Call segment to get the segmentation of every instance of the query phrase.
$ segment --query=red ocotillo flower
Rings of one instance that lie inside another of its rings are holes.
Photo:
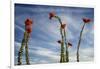
[[[63,30],[66,26],[66,24],[62,24],[61,27]]]
[[[72,47],[72,45],[69,41],[68,43],[68,47]]]
[[[30,19],[26,19],[25,24],[26,25],[31,25],[32,24],[32,20]]]
[[[55,17],[55,12],[50,12],[49,15],[49,19],[52,19],[52,17]]]
[[[31,33],[32,31],[32,20],[30,19],[26,19],[25,24],[25,30],[28,32],[26,33]]]
[[[30,28],[26,27],[26,29],[27,33],[31,33],[32,32],[32,28],[28,27]]]
[[[85,23],[89,23],[91,20],[87,18],[83,18],[83,22]]]
[[[63,42],[60,40],[56,41],[60,44]]]

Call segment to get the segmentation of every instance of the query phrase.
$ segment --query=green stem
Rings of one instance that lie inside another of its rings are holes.
[[[64,35],[65,39],[66,51],[66,62],[69,62],[69,56],[67,43],[66,34],[65,28],[64,30]]]
[[[65,62],[64,49],[64,38],[61,27],[60,29],[61,37],[62,37],[61,50],[61,54],[60,63],[61,63]]]
[[[62,25],[62,21],[61,21],[60,17],[56,16],[54,17],[57,18],[60,24],[61,25]]]
[[[77,62],[79,62],[79,50],[81,41],[82,35],[85,25],[85,23],[84,23],[81,31],[80,34],[79,40],[77,48],[77,54],[76,52],[77,58]]]

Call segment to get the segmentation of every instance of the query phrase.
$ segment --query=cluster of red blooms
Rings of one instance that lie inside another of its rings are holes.
[[[87,18],[83,18],[83,22],[85,23],[89,23],[91,20]]]
[[[61,40],[56,41],[60,44],[62,43]]]
[[[72,45],[69,41],[68,43],[68,47],[72,47]]]
[[[51,18],[55,17],[55,12],[50,12],[49,15],[49,19],[53,19]]]
[[[27,33],[31,33],[32,31],[32,20],[30,19],[26,19],[25,24],[25,31],[27,31]]]
[[[62,24],[61,27],[63,29],[65,29],[66,25],[67,24]]]

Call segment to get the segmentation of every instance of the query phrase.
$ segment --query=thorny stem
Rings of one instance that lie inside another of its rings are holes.
[[[23,49],[25,45],[26,39],[26,32],[24,32],[24,37],[22,41],[21,47],[18,53],[18,65],[21,65],[22,63],[22,59]]]
[[[61,55],[60,62],[62,62],[60,63],[65,62],[64,49],[64,38],[61,27],[60,29],[61,37],[62,37],[61,50]]]
[[[27,40],[25,48],[26,56],[26,64],[30,65],[28,64],[30,64],[29,59],[28,49],[28,45],[29,35],[27,32]]]
[[[65,39],[66,51],[66,62],[69,62],[69,58],[68,47],[66,36],[66,32],[64,28],[64,35]]]

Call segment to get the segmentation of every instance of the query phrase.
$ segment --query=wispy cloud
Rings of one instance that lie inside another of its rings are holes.
[[[94,49],[90,47],[88,48],[80,48],[80,61],[93,61],[94,60],[94,56],[93,52],[94,54]],[[71,62],[75,62],[76,60],[76,50],[70,49],[69,50],[69,55],[70,57],[69,58]]]
[[[15,25],[15,29],[16,28],[24,32],[25,30],[21,27],[19,25]]]

